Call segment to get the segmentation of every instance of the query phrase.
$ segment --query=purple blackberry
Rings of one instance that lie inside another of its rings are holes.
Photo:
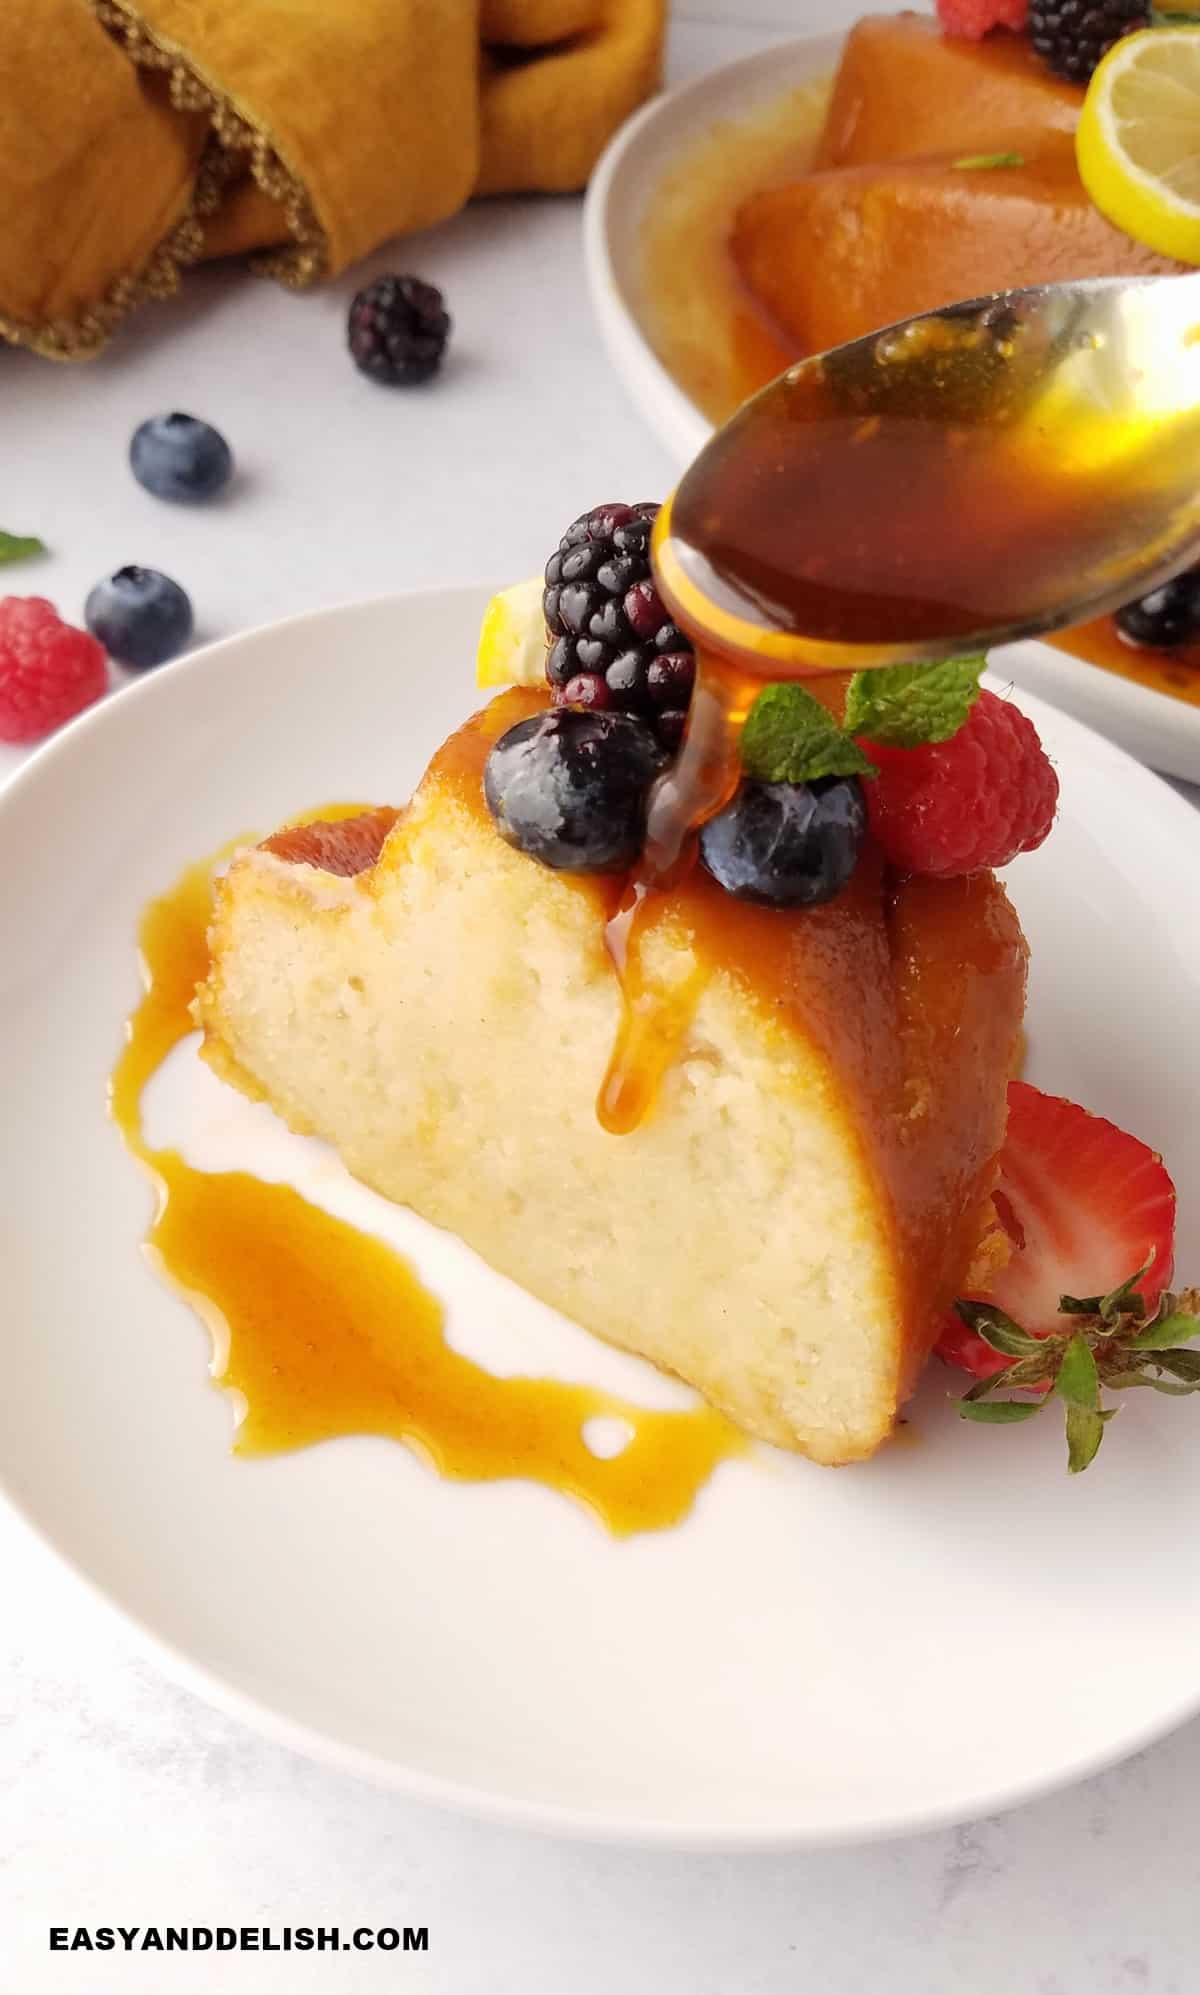
[[[371,379],[389,385],[410,385],[428,380],[441,364],[452,325],[440,290],[412,275],[384,275],[357,293],[350,307],[347,330],[348,346],[357,367]]]
[[[1117,611],[1115,621],[1120,635],[1133,645],[1150,648],[1165,648],[1200,641],[1200,567],[1193,567]]]
[[[1149,25],[1149,12],[1145,0],[1030,0],[1028,27],[1034,50],[1052,72],[1069,81],[1085,86],[1107,49],[1126,34]]]
[[[545,672],[556,704],[630,713],[649,723],[663,746],[673,753],[681,741],[695,675],[695,658],[690,642],[670,619],[653,580],[650,562],[650,541],[657,503],[600,505],[573,521],[546,566],[543,605],[550,645]]]

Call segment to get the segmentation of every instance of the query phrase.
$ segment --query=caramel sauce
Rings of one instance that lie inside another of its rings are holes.
[[[1200,706],[1200,643],[1157,649],[1133,646],[1120,637],[1113,618],[1104,618],[1058,633],[1047,640],[1063,651],[1153,690]]]
[[[717,1463],[744,1450],[744,1442],[728,1422],[708,1406],[669,1412],[645,1409],[593,1388],[536,1378],[496,1377],[446,1343],[441,1306],[398,1253],[311,1204],[288,1185],[265,1183],[246,1173],[197,1171],[176,1150],[151,1147],[142,1128],[142,1092],[170,1051],[195,1030],[189,1008],[197,983],[207,974],[214,860],[188,866],[170,890],[146,908],[139,933],[145,993],[127,1025],[127,1042],[111,1077],[111,1112],[128,1150],[147,1169],[157,1187],[158,1209],[146,1243],[155,1268],[189,1301],[214,1334],[214,1378],[243,1397],[246,1410],[233,1444],[238,1454],[259,1455],[290,1451],[341,1435],[370,1434],[400,1440],[448,1478],[467,1481],[528,1479],[575,1498],[619,1536],[661,1529],[683,1520]],[[602,1459],[586,1443],[584,1425],[601,1415],[623,1421],[631,1436],[621,1453]],[[352,871],[382,830],[378,821],[365,845],[350,826],[329,848]],[[311,841],[286,830],[272,842],[286,857],[317,856]]]
[[[646,972],[643,947],[649,897],[664,890],[674,879],[685,877],[695,858],[695,834],[706,819],[723,808],[735,792],[741,773],[738,747],[742,725],[760,685],[730,661],[698,651],[696,675],[685,738],[676,762],[655,785],[648,810],[646,836],[641,858],[607,927],[606,939],[622,991],[622,1013],[615,1046],[597,1098],[597,1118],[611,1134],[627,1134],[649,1114],[662,1080],[686,1034],[698,988],[695,982],[664,992]]]

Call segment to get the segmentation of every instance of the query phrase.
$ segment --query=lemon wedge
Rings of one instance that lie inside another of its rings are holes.
[[[476,662],[476,684],[482,688],[516,685],[534,687],[544,684],[546,636],[542,607],[543,578],[535,575],[493,595],[486,608],[481,627]]]
[[[1076,135],[1077,164],[1085,188],[1100,212],[1140,243],[1179,261],[1200,265],[1200,24],[1149,28],[1120,39],[1099,64],[1089,84]]]

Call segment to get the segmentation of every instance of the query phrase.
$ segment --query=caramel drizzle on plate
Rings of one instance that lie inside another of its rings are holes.
[[[139,931],[144,995],[127,1023],[127,1041],[111,1076],[111,1112],[128,1150],[154,1180],[159,1205],[146,1242],[148,1257],[165,1280],[191,1304],[213,1334],[215,1382],[241,1395],[246,1410],[233,1442],[239,1455],[273,1455],[353,1433],[385,1436],[402,1442],[449,1479],[478,1482],[516,1478],[534,1481],[578,1500],[617,1536],[659,1530],[682,1521],[717,1464],[746,1446],[728,1420],[704,1404],[681,1411],[648,1410],[591,1387],[532,1377],[497,1377],[447,1344],[441,1305],[394,1249],[313,1205],[288,1185],[266,1183],[245,1172],[203,1172],[174,1150],[152,1148],[143,1131],[142,1092],[171,1051],[194,1031],[190,1002],[207,969],[214,869],[227,852],[188,866],[169,890],[146,906]],[[621,1421],[631,1437],[620,1453],[604,1459],[587,1446],[585,1424],[600,1417]]]

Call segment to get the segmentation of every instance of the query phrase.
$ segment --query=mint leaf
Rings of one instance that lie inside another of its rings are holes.
[[[757,697],[746,720],[741,739],[741,759],[747,775],[764,783],[804,783],[822,776],[875,775],[874,765],[820,702],[795,683],[768,685]]]
[[[0,565],[17,562],[43,554],[47,551],[43,542],[35,536],[22,536],[0,530]]]
[[[955,159],[951,164],[955,169],[964,170],[986,169],[1024,166],[1025,156],[1017,151],[982,154],[966,155]]]
[[[963,724],[979,690],[979,679],[987,661],[982,653],[934,663],[919,663],[873,669],[855,674],[848,689],[844,723],[849,733],[890,747],[909,748],[950,739]]]

